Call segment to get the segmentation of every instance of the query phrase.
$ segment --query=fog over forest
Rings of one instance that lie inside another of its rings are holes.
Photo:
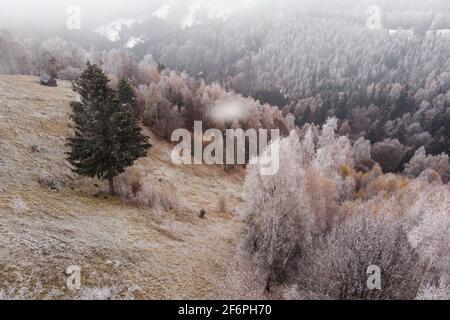
[[[428,0],[424,1],[414,0],[399,0],[395,1],[379,0],[343,0],[339,1],[327,0],[246,0],[242,1],[230,0],[226,1],[218,0],[209,1],[205,0],[101,0],[94,1],[84,0],[62,0],[58,1],[46,0],[35,1],[31,0],[17,0],[11,3],[4,1],[0,5],[0,26],[31,26],[44,28],[49,27],[56,28],[65,26],[65,21],[67,17],[66,10],[70,5],[77,5],[82,9],[84,21],[87,27],[95,27],[118,18],[130,18],[139,19],[147,17],[159,8],[165,5],[171,5],[174,15],[181,14],[191,6],[200,4],[213,6],[219,11],[224,8],[239,6],[251,8],[246,14],[253,15],[255,11],[262,10],[275,15],[281,10],[310,10],[311,8],[353,10],[364,10],[371,5],[376,5],[387,11],[405,11],[410,10],[444,12],[448,12],[450,8],[449,2],[444,0]]]

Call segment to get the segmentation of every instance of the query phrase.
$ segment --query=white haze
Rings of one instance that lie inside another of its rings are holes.
[[[31,26],[38,29],[53,28],[64,28],[67,20],[67,8],[72,5],[79,5],[82,11],[82,21],[87,28],[95,28],[121,18],[141,19],[151,17],[156,11],[158,16],[168,17],[168,7],[171,15],[178,16],[187,25],[191,22],[189,14],[201,7],[206,11],[206,15],[213,18],[223,18],[229,16],[232,12],[251,8],[248,13],[253,14],[262,10],[270,14],[278,14],[280,10],[286,11],[294,8],[300,10],[307,8],[357,8],[361,9],[373,4],[381,6],[384,10],[419,10],[424,11],[433,10],[437,11],[450,10],[450,0],[400,0],[396,1],[380,0],[269,0],[156,0],[60,0],[21,0],[9,1],[1,0],[0,5],[0,27],[14,28],[15,27],[24,29]]]

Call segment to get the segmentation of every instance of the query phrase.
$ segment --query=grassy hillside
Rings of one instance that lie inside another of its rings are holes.
[[[69,102],[76,98],[69,83],[63,82],[56,88],[41,87],[36,77],[0,76],[0,298],[210,298],[218,296],[219,285],[226,274],[242,224],[228,212],[218,212],[219,197],[226,197],[231,209],[239,203],[241,196],[242,174],[228,175],[220,168],[201,166],[177,167],[170,162],[170,145],[155,138],[147,131],[153,145],[148,157],[135,164],[156,186],[177,195],[181,203],[192,209],[180,214],[176,214],[139,208],[119,198],[112,198],[101,192],[105,185],[102,181],[78,177],[70,172],[68,163],[64,159],[66,137],[71,134],[70,111]],[[72,265],[81,266],[81,291],[71,291],[66,288],[66,268]],[[58,192],[39,185],[38,179],[43,172],[51,175],[60,185]],[[208,212],[207,219],[198,219],[198,213],[202,208]]]

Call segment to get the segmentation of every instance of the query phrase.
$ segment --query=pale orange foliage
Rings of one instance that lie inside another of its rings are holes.
[[[385,175],[378,177],[367,185],[366,189],[369,197],[372,197],[377,195],[381,195],[385,197],[390,197],[397,194],[400,191],[408,186],[411,181],[407,178],[390,174]]]
[[[335,182],[329,178],[322,176],[313,166],[306,171],[305,179],[306,181],[306,187],[308,191],[308,195],[312,211],[314,213],[316,229],[314,233],[317,237],[325,232],[330,230],[333,224],[333,221],[338,209],[337,198],[337,188]]]

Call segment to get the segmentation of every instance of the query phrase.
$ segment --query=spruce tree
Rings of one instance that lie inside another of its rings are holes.
[[[98,66],[89,64],[76,83],[76,90],[79,94],[81,101],[71,103],[73,113],[71,117],[75,124],[75,135],[66,141],[69,149],[67,153],[69,161],[73,167],[73,171],[81,176],[96,177],[108,180],[111,195],[115,195],[114,184],[114,177],[121,173],[139,158],[145,156],[151,145],[147,142],[148,138],[144,136],[127,106],[121,104],[117,98],[115,92],[109,85],[109,81]]]
[[[350,110],[349,105],[349,100],[347,92],[342,95],[342,97],[338,97],[338,101],[336,110],[335,114],[339,120],[345,120],[348,118]]]
[[[118,86],[117,91],[118,98],[120,103],[128,105],[135,114],[137,114],[137,101],[136,96],[133,89],[130,84],[126,78],[122,78],[119,82]]]
[[[304,127],[303,126],[308,123],[313,123],[313,119],[312,112],[310,106],[308,106],[304,111],[301,117],[296,118],[295,120],[295,124],[300,127]]]
[[[413,102],[411,101],[410,94],[410,89],[408,85],[407,85],[402,88],[402,89],[400,94],[397,100],[393,106],[390,113],[389,118],[390,120],[394,120],[411,111]]]

